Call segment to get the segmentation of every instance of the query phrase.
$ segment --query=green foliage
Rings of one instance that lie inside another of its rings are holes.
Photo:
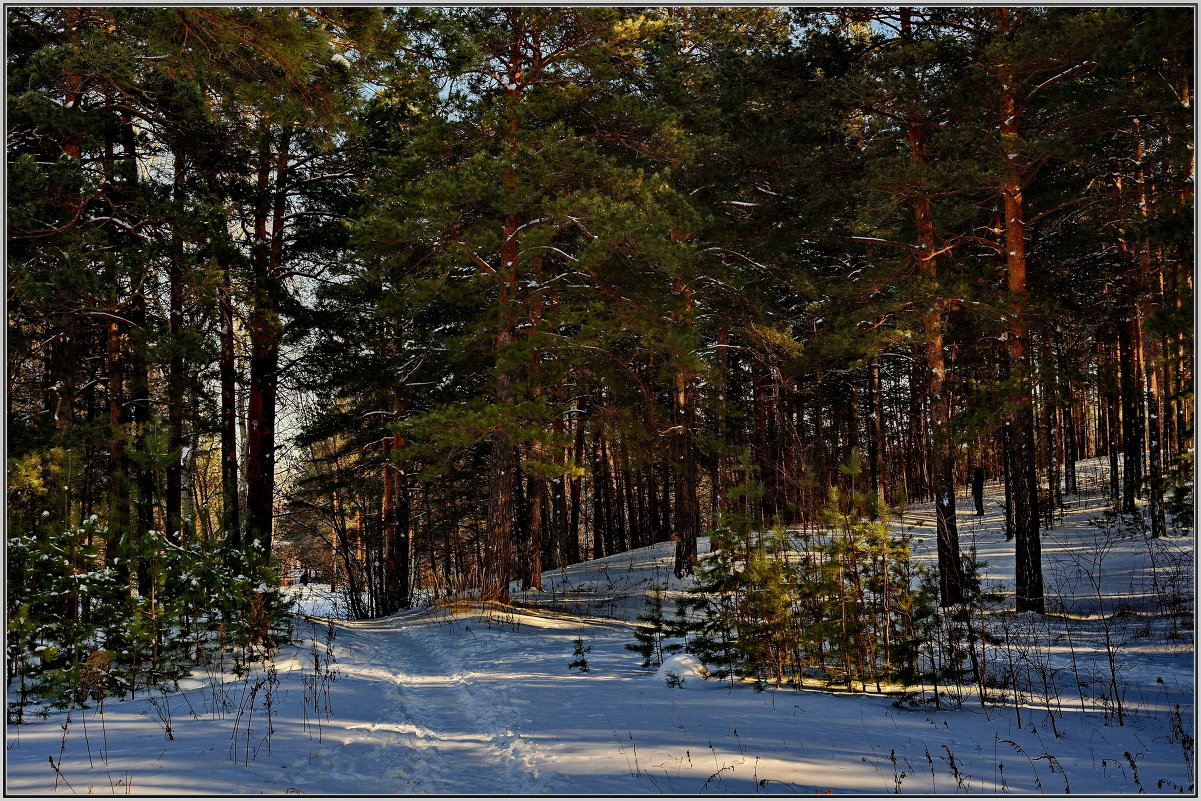
[[[592,651],[592,646],[585,646],[582,637],[578,637],[573,641],[574,647],[573,654],[574,660],[567,665],[569,669],[579,670],[582,673],[590,672],[590,666],[586,655]]]
[[[1165,509],[1169,516],[1169,525],[1180,530],[1187,530],[1193,527],[1194,513],[1194,492],[1195,484],[1194,455],[1190,452],[1178,455],[1169,466],[1165,482]]]
[[[661,665],[665,654],[675,653],[683,648],[682,643],[665,641],[677,633],[672,623],[665,617],[663,608],[664,592],[661,588],[655,588],[648,597],[645,610],[638,615],[637,620],[641,622],[635,629],[635,643],[626,643],[625,648],[641,656],[643,660],[641,666],[645,668],[652,668]]]
[[[723,526],[711,533],[712,552],[698,562],[695,580],[680,614],[689,637],[688,650],[698,656],[716,677],[773,683],[800,682],[805,675],[825,675],[830,683],[864,687],[914,675],[921,646],[927,642],[936,610],[933,596],[921,587],[919,572],[912,563],[907,536],[894,536],[870,493],[841,493],[831,488],[820,531],[789,531],[781,527],[755,532],[748,519],[732,513],[723,517]],[[731,498],[757,497],[756,480],[749,479],[730,491]],[[854,462],[842,466],[849,476],[858,472]]]
[[[7,649],[10,679],[17,679],[20,695],[14,715],[32,699],[58,706],[82,702],[103,683],[103,692],[119,696],[181,677],[195,664],[233,656],[235,667],[264,653],[289,636],[290,603],[279,588],[274,568],[249,568],[242,553],[231,554],[223,545],[168,543],[159,532],[149,532],[140,544],[150,552],[151,592],[142,596],[131,586],[125,556],[105,558],[109,529],[95,515],[75,525],[44,523],[38,536],[14,534],[8,537],[8,608],[11,623]],[[90,659],[93,674],[99,661],[104,663],[103,677],[86,678]]]

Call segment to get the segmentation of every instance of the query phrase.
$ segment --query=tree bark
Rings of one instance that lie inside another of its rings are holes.
[[[246,463],[247,515],[247,552],[253,562],[266,565],[271,554],[275,487],[276,407],[280,337],[282,328],[279,311],[282,282],[284,219],[291,131],[286,126],[273,160],[269,124],[265,120],[262,125],[254,214],[254,245],[252,249],[253,286],[249,328],[250,348],[249,391],[247,418],[248,429]]]
[[[700,528],[700,513],[698,492],[699,472],[693,433],[695,423],[694,392],[683,368],[676,370],[675,415],[676,419],[675,450],[676,483],[675,506],[675,527],[676,543],[674,565],[674,572],[677,577],[684,577],[693,573],[698,554],[697,546]]]
[[[1152,537],[1159,538],[1167,532],[1162,488],[1163,482],[1162,407],[1159,379],[1156,338],[1144,328],[1140,330],[1146,393],[1146,430],[1149,461],[1148,496]],[[1144,236],[1139,245],[1138,258],[1143,295],[1138,307],[1137,319],[1140,321],[1149,315],[1152,304],[1163,306],[1162,274],[1155,274],[1150,239]],[[1136,184],[1139,214],[1145,221],[1149,215],[1149,203],[1146,172],[1144,166],[1145,146],[1140,118],[1136,116],[1132,122],[1136,143]]]
[[[133,430],[128,443],[134,469],[134,502],[136,530],[131,539],[139,593],[148,598],[152,590],[152,579],[144,540],[155,527],[154,505],[155,501],[155,484],[153,470],[147,449],[147,440],[151,419],[150,381],[144,341],[147,323],[146,309],[150,278],[147,266],[142,265],[134,283],[129,303],[130,341],[126,343],[125,359],[127,367],[130,415]],[[122,147],[127,157],[125,182],[132,188],[138,181],[136,154],[136,138],[132,122],[128,117],[121,124]]]
[[[1047,507],[1044,511],[1046,526],[1052,527],[1054,510],[1062,505],[1058,456],[1058,438],[1056,434],[1058,401],[1056,389],[1057,379],[1053,355],[1049,341],[1044,338],[1042,349],[1042,372],[1043,376],[1042,405],[1042,412],[1048,486]]]
[[[483,599],[506,603],[510,601],[509,582],[514,576],[515,558],[513,535],[518,474],[516,446],[510,432],[508,419],[497,421],[491,436],[491,457],[487,527],[487,544],[484,569]],[[506,417],[511,414],[515,400],[514,378],[511,372],[509,351],[515,340],[516,319],[510,295],[516,288],[516,275],[510,271],[500,283],[500,305],[496,339],[497,368],[496,399],[500,414]],[[506,233],[512,235],[516,228],[516,221],[509,219],[505,225]]]
[[[184,374],[185,367],[181,337],[183,324],[184,284],[184,261],[183,242],[176,223],[172,236],[169,266],[169,338],[172,350],[168,365],[167,386],[168,442],[167,463],[165,467],[166,488],[165,507],[165,533],[169,540],[177,544],[181,541],[183,525],[182,517],[183,459],[184,436],[183,431],[185,385]],[[182,213],[184,181],[186,175],[181,152],[173,149],[174,175],[174,198],[178,213]]]
[[[884,481],[886,444],[885,439],[884,412],[879,359],[875,358],[869,366],[870,423],[871,433],[869,444],[869,459],[871,488],[876,500],[877,509],[882,510],[886,505],[886,494]]]
[[[238,453],[239,443],[238,430],[234,317],[235,300],[233,294],[231,278],[232,267],[226,260],[222,265],[222,288],[220,302],[222,323],[221,327],[219,363],[222,497],[222,524],[231,556],[242,551],[243,547],[239,484]]]
[[[530,475],[527,480],[526,504],[527,537],[525,542],[524,565],[522,580],[523,589],[534,589],[538,590],[542,589],[541,575],[543,568],[543,552],[546,539],[544,509],[547,494],[546,479],[540,475]],[[535,438],[530,447],[530,459],[540,464],[544,457],[542,442]]]
[[[396,462],[396,454],[405,447],[404,436],[393,431],[384,441],[382,449],[384,486],[381,511],[384,566],[383,585],[384,607],[381,611],[386,615],[411,606],[410,569],[410,504],[407,475],[402,465]],[[400,421],[401,401],[398,391],[394,391],[392,401],[392,422]]]
[[[1061,383],[1067,402],[1063,405],[1064,461],[1064,492],[1068,495],[1078,495],[1078,486],[1076,463],[1080,457],[1080,442],[1077,430],[1076,399],[1071,378],[1067,370],[1067,363],[1061,328],[1056,326],[1055,358]]]
[[[1141,337],[1137,314],[1132,304],[1126,311],[1128,318],[1119,324],[1118,336],[1119,356],[1119,372],[1121,392],[1122,450],[1123,457],[1121,511],[1128,514],[1134,512],[1140,492],[1144,448],[1140,409],[1144,398],[1139,341]]]
[[[127,417],[124,401],[123,351],[126,345],[119,323],[111,319],[107,325],[107,348],[106,357],[107,379],[106,396],[110,434],[108,446],[107,483],[109,490],[109,520],[110,536],[106,544],[106,563],[116,569],[118,576],[129,580],[128,561],[121,552],[123,541],[129,534],[129,495],[127,448]],[[115,276],[110,286],[116,287]]]
[[[1012,466],[1014,532],[1016,552],[1015,580],[1017,611],[1045,612],[1039,525],[1039,505],[1034,436],[1034,414],[1028,351],[1026,225],[1023,214],[1023,177],[1019,163],[1020,122],[1022,111],[1018,104],[1014,72],[1009,61],[1002,57],[997,76],[1000,89],[1000,138],[1004,163],[1009,166],[1003,175],[1001,193],[1003,202],[1007,287],[1011,309],[1008,337],[1009,365],[1017,385],[1016,408],[1009,420],[1011,431],[1010,453]],[[998,29],[1006,36],[1012,31],[1013,19],[1008,8],[997,8]]]
[[[562,558],[568,565],[580,562],[580,530],[582,477],[577,473],[570,479],[569,494],[569,517],[562,545]],[[574,422],[573,465],[578,470],[584,463],[585,433],[586,412],[582,412]]]
[[[935,252],[937,244],[929,197],[921,195],[914,198],[914,213],[917,236],[917,257],[919,273],[926,278],[930,293],[923,319],[925,338],[926,393],[930,411],[929,428],[931,439],[933,481],[935,498],[937,553],[940,582],[940,599],[943,606],[961,604],[965,598],[965,579],[959,546],[955,504],[954,447],[951,436],[952,411],[945,378],[946,373],[942,330],[943,322],[937,285],[938,276]],[[919,164],[925,163],[925,131],[921,121],[913,121],[908,131],[912,160]]]
[[[1119,465],[1119,456],[1122,449],[1121,422],[1121,406],[1120,383],[1116,366],[1120,359],[1118,354],[1119,346],[1115,343],[1106,360],[1107,366],[1105,377],[1105,430],[1109,471],[1109,494],[1114,503],[1119,505],[1122,494],[1121,475]]]

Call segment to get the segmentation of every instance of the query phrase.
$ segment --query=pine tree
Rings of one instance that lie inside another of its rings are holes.
[[[683,647],[680,643],[664,642],[674,634],[672,622],[665,617],[663,607],[664,591],[656,587],[647,597],[646,608],[635,617],[640,623],[635,629],[635,642],[626,644],[626,649],[635,653],[642,657],[641,666],[645,668],[657,667],[663,663],[664,655],[677,652]]]

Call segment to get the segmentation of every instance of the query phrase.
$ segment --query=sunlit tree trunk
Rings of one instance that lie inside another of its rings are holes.
[[[1018,611],[1045,612],[1041,559],[1040,520],[1035,451],[1035,430],[1027,322],[1028,293],[1027,286],[1026,230],[1023,212],[1023,176],[1018,164],[1021,114],[1013,70],[1007,59],[1003,57],[996,74],[1000,100],[1000,139],[1003,157],[1007,166],[1001,188],[1007,288],[1011,313],[1008,331],[1009,367],[1016,380],[1015,410],[1009,420],[1011,439],[1009,446],[1012,471],[1014,534],[1016,553],[1015,578]],[[1014,23],[1010,8],[997,8],[998,27],[1002,35],[1009,35]]]

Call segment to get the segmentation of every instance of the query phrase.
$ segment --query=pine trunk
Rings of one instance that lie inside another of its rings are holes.
[[[1068,401],[1063,405],[1064,461],[1064,492],[1068,495],[1075,495],[1079,493],[1076,468],[1076,463],[1080,458],[1080,442],[1077,431],[1076,398],[1072,383],[1066,368],[1066,357],[1061,330],[1057,325],[1055,356],[1064,394]]]
[[[167,382],[168,450],[165,470],[166,486],[165,509],[165,533],[169,540],[178,544],[182,538],[183,449],[184,445],[183,427],[185,382],[182,342],[184,261],[183,241],[176,229],[172,234],[169,268],[169,337],[172,349],[168,367]],[[181,154],[174,150],[174,201],[182,208],[185,173]]]
[[[152,419],[149,370],[143,343],[131,343],[126,352],[130,413],[133,431],[129,444],[134,470],[135,485],[134,502],[136,530],[132,538],[139,594],[148,598],[153,590],[149,561],[150,554],[144,543],[148,534],[156,528],[154,512],[155,498],[155,482],[148,446],[148,436]],[[146,322],[145,298],[148,276],[142,275],[135,289],[130,304],[129,319],[135,331],[145,332]]]
[[[931,292],[930,304],[923,316],[925,338],[926,394],[929,407],[929,428],[932,454],[931,458],[935,499],[937,554],[940,583],[940,599],[943,606],[961,604],[965,597],[965,580],[959,545],[955,506],[954,445],[951,432],[952,412],[945,379],[946,372],[942,331],[943,321],[937,292],[936,236],[931,214],[931,204],[928,197],[920,196],[914,199],[914,213],[917,236],[917,256],[919,273],[928,281]],[[912,160],[919,164],[924,163],[924,129],[920,122],[910,125],[909,134]]]
[[[125,361],[132,432],[128,444],[134,475],[134,516],[136,529],[131,539],[132,552],[134,556],[139,594],[150,598],[152,582],[145,539],[155,527],[155,481],[147,442],[152,416],[151,411],[150,380],[145,341],[139,341],[147,332],[146,306],[151,277],[144,265],[135,282],[129,302],[130,340],[126,344]],[[131,188],[139,181],[136,160],[136,136],[132,122],[127,118],[121,126],[122,147],[128,158],[126,182]]]
[[[1156,354],[1157,346],[1156,338],[1141,326],[1141,353],[1145,378],[1146,398],[1146,412],[1145,423],[1149,461],[1148,490],[1149,509],[1152,537],[1159,538],[1167,532],[1162,490],[1163,478],[1163,453],[1161,437],[1162,406]],[[1154,271],[1150,240],[1144,237],[1140,243],[1138,258],[1143,297],[1138,306],[1137,320],[1149,317],[1151,306],[1164,306],[1162,271]],[[1145,220],[1149,215],[1147,180],[1143,162],[1145,148],[1140,118],[1136,116],[1132,122],[1136,143],[1136,184],[1139,214]]]
[[[883,509],[886,504],[886,494],[884,481],[886,444],[885,439],[884,412],[879,361],[875,358],[869,366],[870,418],[871,437],[869,443],[869,454],[871,489],[876,499],[877,509]]]
[[[1121,422],[1121,398],[1119,390],[1120,385],[1116,364],[1121,360],[1116,351],[1111,352],[1107,361],[1105,397],[1105,431],[1109,469],[1109,496],[1116,504],[1120,504],[1122,484],[1119,457],[1122,449]],[[1114,349],[1119,348],[1115,343]]]
[[[288,175],[290,129],[284,129],[278,150],[273,159],[269,129],[264,121],[259,158],[252,258],[253,283],[249,327],[250,350],[247,447],[246,458],[247,520],[247,552],[253,562],[264,565],[269,561],[272,544],[275,482],[276,412],[281,325],[279,306],[282,284],[284,217]]]
[[[231,282],[231,266],[226,262],[222,267],[222,291],[220,301],[222,319],[219,362],[222,498],[222,525],[231,554],[241,552],[244,546],[242,538],[238,462],[238,430],[234,317],[234,300]]]
[[[1139,327],[1135,310],[1129,307],[1127,320],[1119,325],[1119,370],[1121,393],[1121,419],[1123,466],[1122,480],[1121,511],[1129,514],[1135,511],[1136,501],[1140,494],[1143,454],[1143,437],[1140,408],[1144,399],[1139,349]]]
[[[515,272],[511,269],[503,273],[500,283],[499,316],[496,338],[497,375],[496,380],[496,399],[501,420],[497,422],[491,436],[491,458],[485,565],[484,599],[506,603],[510,600],[509,581],[515,577],[514,524],[518,476],[516,445],[510,433],[508,416],[512,414],[515,401],[515,382],[510,363],[510,350],[515,341],[516,318],[513,300],[517,282]],[[517,227],[516,220],[510,219],[505,222],[506,237],[511,239]],[[514,259],[502,258],[502,263],[515,268]]]
[[[127,421],[124,399],[123,352],[125,341],[118,322],[110,320],[107,325],[107,346],[106,361],[107,383],[106,394],[110,435],[108,446],[109,454],[107,465],[107,485],[109,489],[109,504],[108,525],[112,535],[106,545],[106,563],[113,567],[121,578],[128,580],[128,561],[121,552],[122,539],[129,534],[129,491],[126,435]]]
[[[698,492],[699,472],[693,435],[695,420],[692,384],[680,368],[676,374],[676,405],[675,463],[676,469],[675,526],[676,544],[674,564],[674,572],[677,577],[692,575],[698,554],[697,546],[700,528],[700,513]]]
[[[563,535],[562,551],[562,560],[569,565],[580,562],[580,530],[582,477],[577,474],[571,477],[569,492],[570,498],[568,523]],[[585,433],[585,416],[582,412],[574,422],[573,464],[578,470],[584,463]]]
[[[1043,613],[1045,609],[1041,556],[1039,501],[1035,451],[1035,426],[1028,347],[1027,312],[1028,300],[1025,220],[1023,214],[1023,178],[1018,163],[1019,123],[1021,115],[1016,96],[1017,89],[1011,66],[1004,58],[999,66],[998,82],[1001,88],[1000,131],[1002,154],[1010,168],[1004,175],[1001,193],[1003,202],[1007,284],[1011,313],[1008,333],[1009,368],[1017,379],[1016,407],[1010,418],[1011,439],[1009,444],[1012,475],[1014,537],[1016,550],[1015,583],[1017,610]],[[1001,8],[997,10],[998,26],[1003,33],[1008,33],[1012,22],[1009,9]]]
[[[546,479],[538,475],[530,475],[526,482],[527,490],[525,494],[527,506],[525,515],[527,532],[523,562],[522,588],[542,590],[541,576],[543,569],[543,556],[546,539],[544,510],[547,494]],[[542,443],[536,439],[530,445],[530,459],[539,464],[544,459]]]
[[[1062,505],[1062,500],[1058,454],[1058,438],[1056,434],[1057,418],[1056,377],[1054,367],[1054,361],[1049,342],[1044,340],[1042,350],[1042,372],[1044,377],[1042,391],[1042,427],[1044,432],[1045,460],[1048,483],[1047,507],[1044,511],[1046,527],[1052,527],[1054,510]]]

